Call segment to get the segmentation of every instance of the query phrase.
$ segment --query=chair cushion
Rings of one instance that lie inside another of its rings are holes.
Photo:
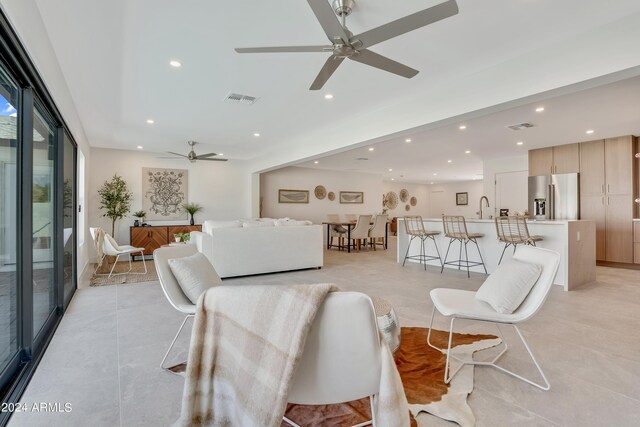
[[[222,282],[214,268],[203,253],[197,253],[190,256],[179,258],[169,259],[168,263],[171,270],[181,288],[190,301],[195,304],[202,293],[214,286],[221,284]]]
[[[520,305],[524,300],[540,276],[543,268],[539,265],[522,261],[515,259],[510,259],[499,265],[496,269],[485,281],[478,290],[475,297],[480,300],[488,303],[495,310],[500,313],[507,314],[513,313]]]

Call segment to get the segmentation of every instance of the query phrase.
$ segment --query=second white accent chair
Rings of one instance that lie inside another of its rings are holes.
[[[102,259],[98,263],[99,266],[106,256],[115,256],[116,258],[110,271],[108,274],[108,278],[119,275],[128,274],[147,274],[146,262],[144,258],[144,252],[145,248],[140,248],[129,245],[118,245],[116,241],[109,234],[105,233],[103,239],[102,250],[103,254]],[[129,265],[129,271],[118,273],[113,273],[120,257],[125,255],[128,255]],[[139,253],[142,259],[144,270],[143,272],[132,272],[132,255]],[[90,227],[89,230],[95,245],[97,245],[97,240],[98,227]],[[107,275],[107,273],[96,273],[99,267],[97,267],[93,274],[100,275]]]
[[[387,228],[388,214],[378,214],[375,218],[374,223],[371,227],[369,231],[369,238],[370,244],[375,251],[377,245],[382,245],[383,249],[385,248],[386,226]]]
[[[524,337],[516,325],[528,320],[539,311],[546,299],[551,288],[559,266],[560,256],[557,252],[531,246],[519,246],[516,251],[513,258],[520,261],[539,265],[543,268],[540,276],[527,296],[519,307],[510,314],[504,314],[496,311],[488,304],[476,298],[476,292],[456,289],[442,288],[433,289],[430,293],[433,307],[427,340],[429,346],[447,355],[444,377],[445,383],[449,383],[464,365],[477,365],[494,367],[514,377],[543,390],[550,390],[550,385],[545,375],[530,349]],[[450,354],[451,353],[454,322],[458,319],[463,319],[495,323],[505,348],[489,362],[463,361]],[[508,347],[502,336],[499,325],[513,326],[543,380],[542,384],[535,382],[496,364],[499,358],[506,352]],[[441,349],[433,345],[430,340],[431,331],[436,310],[444,316],[451,318],[450,323],[448,345],[447,349]],[[461,364],[449,375],[449,367],[452,357]]]
[[[308,405],[323,405],[347,402],[369,397],[373,419],[375,415],[376,398],[379,392],[382,367],[379,336],[374,309],[371,299],[364,294],[356,292],[333,292],[328,295],[317,313],[306,339],[304,350],[295,373],[288,398],[289,403]],[[300,427],[294,421],[284,417],[285,422],[294,427]],[[357,426],[375,425],[375,419]]]
[[[372,215],[360,215],[355,226],[351,231],[350,236],[351,242],[352,240],[355,248],[357,243],[358,250],[360,250],[362,243],[366,243],[369,237],[369,232]],[[348,244],[352,244],[349,241]]]

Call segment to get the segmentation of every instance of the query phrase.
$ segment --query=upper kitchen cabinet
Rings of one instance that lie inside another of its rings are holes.
[[[603,196],[605,192],[605,144],[604,140],[599,140],[595,141],[585,142],[581,144],[580,166],[580,178],[581,196]]]
[[[605,150],[604,155],[605,171],[606,193],[611,194],[634,194],[634,170],[635,150],[634,137],[630,136],[622,136],[624,137],[610,138],[605,140]]]
[[[576,173],[580,171],[580,144],[568,144],[559,146],[530,150],[528,158],[529,162],[529,176],[533,176],[568,173]]]

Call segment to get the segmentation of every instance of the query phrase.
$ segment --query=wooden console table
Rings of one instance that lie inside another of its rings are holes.
[[[144,248],[144,255],[152,255],[154,250],[175,241],[174,240],[174,234],[181,233],[188,233],[192,231],[202,231],[202,225],[169,225],[167,226],[146,226],[130,227],[130,241],[132,246]]]

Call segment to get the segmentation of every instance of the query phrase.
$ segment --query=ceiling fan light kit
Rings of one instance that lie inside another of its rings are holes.
[[[457,14],[459,9],[455,0],[448,0],[439,4],[356,35],[349,31],[346,25],[346,17],[352,13],[355,4],[354,0],[336,0],[330,5],[327,0],[307,0],[309,5],[332,45],[241,48],[234,49],[239,53],[271,53],[332,52],[309,89],[318,90],[322,88],[345,58],[407,78],[413,78],[419,71],[367,49],[377,44]]]

